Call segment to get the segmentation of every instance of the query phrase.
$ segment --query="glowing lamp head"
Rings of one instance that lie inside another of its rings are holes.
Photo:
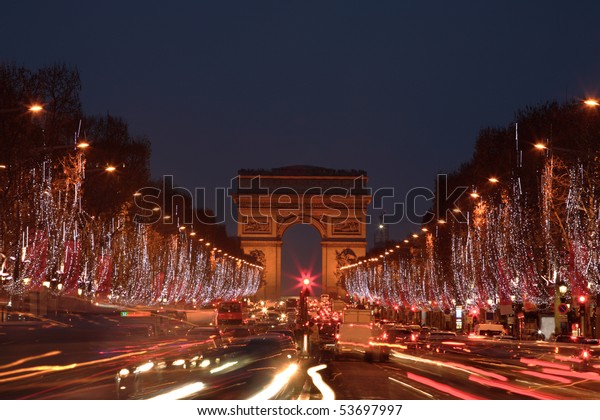
[[[594,99],[587,99],[589,100],[585,100],[584,103],[585,104],[591,107],[596,107],[600,106],[600,102],[598,100]]]
[[[310,284],[310,279],[306,278],[303,279],[303,283],[306,287],[307,286]]]
[[[534,145],[535,148],[539,150],[546,150],[547,148],[547,146],[542,143],[538,143]]]
[[[34,104],[29,107],[29,111],[34,112],[39,112],[43,110],[43,107],[41,105],[37,104]]]

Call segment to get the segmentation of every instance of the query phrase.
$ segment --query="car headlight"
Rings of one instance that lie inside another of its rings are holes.
[[[154,363],[152,362],[148,362],[146,363],[141,365],[137,367],[134,371],[135,374],[145,372],[153,368],[154,367]]]

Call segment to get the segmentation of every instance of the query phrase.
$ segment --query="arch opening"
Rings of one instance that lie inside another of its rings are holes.
[[[306,278],[310,279],[310,288],[311,296],[320,296],[322,289],[322,264],[321,235],[317,228],[310,224],[296,224],[285,229],[282,236],[281,287],[282,296],[298,296],[303,286],[302,281]]]

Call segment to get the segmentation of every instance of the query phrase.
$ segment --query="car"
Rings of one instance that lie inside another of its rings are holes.
[[[220,345],[221,338],[219,329],[212,327],[194,327],[187,331],[185,337],[189,342],[183,343],[179,339],[171,345],[163,346],[160,351],[145,353],[143,357],[133,364],[123,366],[115,375],[116,383],[117,399],[136,399],[149,398],[157,395],[173,385],[188,380],[191,375],[210,375],[207,367],[221,361],[223,352],[229,347]],[[222,356],[218,361],[213,358],[207,361],[208,356],[216,353]]]
[[[459,336],[453,331],[436,330],[428,333],[426,339],[420,340],[419,344],[421,348],[438,352],[442,350],[461,349],[467,344],[457,337]]]
[[[391,348],[406,350],[415,350],[418,345],[418,340],[419,334],[415,331],[409,328],[405,327],[395,327],[387,330],[384,334],[387,343],[389,343]]]
[[[317,325],[319,337],[319,345],[322,350],[333,350],[335,347],[335,335],[336,331],[337,323],[333,322],[324,322]]]
[[[279,334],[287,336],[295,340],[295,335],[293,331],[287,328],[270,328],[265,331],[265,334]]]
[[[597,345],[599,344],[599,340],[597,339],[580,336],[566,335],[557,335],[554,339],[555,342],[560,343],[580,344]]]
[[[258,336],[248,337],[245,341],[245,351],[249,354],[260,354],[265,357],[268,356],[276,356],[281,355],[290,360],[296,359],[298,355],[298,348],[293,338],[283,334],[266,334]]]
[[[219,328],[213,327],[193,327],[186,332],[185,337],[188,341],[206,344],[210,344],[215,347],[216,347],[222,344],[222,334]]]
[[[366,362],[371,362],[377,359],[381,361],[385,360],[389,348],[384,340],[382,330],[370,324],[341,323],[337,325],[335,351],[335,358],[338,359],[344,356],[361,356]]]
[[[222,332],[222,336],[226,338],[239,338],[251,336],[257,334],[254,328],[247,326],[228,326],[223,328]]]
[[[558,355],[569,357],[572,362],[571,368],[575,370],[585,370],[595,367],[600,360],[600,347],[598,339],[580,336],[564,335],[557,335],[553,341],[558,344],[555,346],[554,353],[556,357],[560,357]]]
[[[457,335],[456,332],[450,331],[433,331],[429,333],[429,338],[428,336],[429,341],[444,341],[449,340],[456,339]]]

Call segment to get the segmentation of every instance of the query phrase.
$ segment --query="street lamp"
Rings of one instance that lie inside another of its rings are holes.
[[[41,105],[37,104],[33,104],[27,109],[30,111],[35,113],[39,112],[43,110],[43,107]]]
[[[598,100],[591,98],[584,101],[584,104],[590,107],[596,107],[600,106],[600,102],[598,102]]]
[[[25,109],[30,112],[33,113],[39,113],[44,110],[43,106],[39,104],[35,103],[34,103],[29,106],[25,107],[21,107],[5,109],[0,109],[0,113],[8,113],[22,111]]]
[[[564,284],[560,284],[559,288],[559,292],[563,297],[567,292],[567,286]]]

